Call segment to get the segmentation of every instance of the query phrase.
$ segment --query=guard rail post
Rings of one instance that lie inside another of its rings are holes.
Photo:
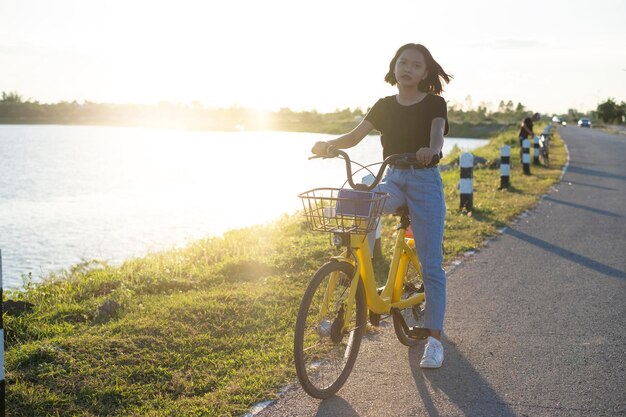
[[[534,147],[533,162],[536,165],[540,164],[539,163],[539,155],[540,151],[539,146],[539,136],[535,136],[534,138],[533,149]]]
[[[500,188],[506,188],[510,187],[510,146],[504,145],[501,149],[501,158],[500,165],[501,183]]]
[[[470,153],[463,153],[460,158],[460,180],[459,184],[460,194],[460,209],[463,210],[464,208],[468,211],[473,211],[473,155]]]
[[[529,154],[530,148],[530,142],[528,139],[524,139],[522,143],[522,157],[523,173],[526,175],[531,175],[530,166],[530,152]]]

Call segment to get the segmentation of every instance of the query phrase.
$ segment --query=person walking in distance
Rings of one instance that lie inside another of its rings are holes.
[[[438,368],[443,364],[444,354],[441,341],[446,301],[446,274],[442,267],[443,261],[442,245],[444,228],[445,206],[442,181],[438,168],[433,164],[442,154],[444,135],[448,133],[447,105],[441,95],[444,83],[449,83],[451,78],[435,60],[428,49],[421,44],[409,43],[399,48],[389,65],[389,70],[384,79],[390,84],[397,87],[397,94],[378,99],[362,121],[352,131],[333,140],[315,143],[311,151],[317,155],[328,155],[334,148],[343,149],[355,146],[374,128],[381,133],[383,158],[393,154],[414,153],[419,164],[408,166],[390,166],[377,190],[389,194],[384,211],[393,213],[401,206],[408,206],[418,256],[420,260],[427,299],[424,325],[430,333],[420,364],[421,368]]]

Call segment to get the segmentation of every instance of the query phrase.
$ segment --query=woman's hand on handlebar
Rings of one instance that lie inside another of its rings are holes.
[[[439,160],[439,151],[432,148],[426,147],[419,149],[416,153],[416,158],[419,163],[426,167],[435,166]]]
[[[337,148],[330,143],[325,141],[319,141],[317,142],[316,142],[311,150],[312,153],[319,156],[332,156],[336,153],[337,149]]]

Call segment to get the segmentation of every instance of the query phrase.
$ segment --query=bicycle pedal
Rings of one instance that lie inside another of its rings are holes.
[[[407,336],[411,338],[418,339],[426,339],[429,335],[430,337],[430,333],[429,329],[415,326],[411,327],[407,333]]]

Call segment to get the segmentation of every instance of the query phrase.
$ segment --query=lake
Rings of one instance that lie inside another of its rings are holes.
[[[314,141],[333,139],[336,135],[283,132],[205,132],[93,126],[19,125],[0,125],[0,249],[2,253],[3,283],[5,288],[18,288],[23,284],[22,276],[31,273],[35,279],[85,260],[98,259],[117,264],[130,257],[142,256],[149,252],[182,246],[191,241],[209,236],[218,236],[228,229],[269,222],[286,213],[293,213],[302,207],[297,194],[308,189],[325,186],[340,187],[345,180],[344,162],[340,160],[307,160]],[[382,154],[378,136],[369,136],[349,152],[351,157],[362,164],[380,160]],[[488,141],[479,139],[445,138],[444,154],[456,144],[467,151],[483,145]]]

